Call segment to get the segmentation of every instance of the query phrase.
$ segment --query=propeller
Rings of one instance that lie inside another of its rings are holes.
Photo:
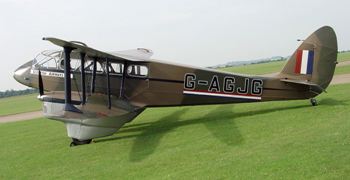
[[[39,69],[38,78],[39,92],[40,96],[44,95],[43,81],[42,80],[41,72]]]

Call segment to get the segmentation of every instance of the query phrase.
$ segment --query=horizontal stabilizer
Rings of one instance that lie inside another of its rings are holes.
[[[326,92],[326,90],[320,86],[314,83],[307,81],[299,80],[285,79],[281,79],[282,82],[291,83],[296,84],[309,86],[312,91],[317,93],[318,94],[323,93],[321,92]]]

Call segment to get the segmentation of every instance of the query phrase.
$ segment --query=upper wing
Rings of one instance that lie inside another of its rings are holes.
[[[143,49],[132,50],[115,52],[111,53],[101,51],[91,48],[87,46],[81,45],[73,42],[69,42],[64,40],[59,39],[50,37],[44,37],[43,40],[45,40],[49,41],[54,44],[63,47],[68,47],[73,48],[75,52],[80,52],[84,53],[88,56],[90,57],[107,58],[111,60],[112,61],[118,62],[131,61],[142,61],[149,60],[149,57],[153,54],[152,51],[147,50]]]
[[[143,48],[136,48],[138,49],[134,49],[121,51],[110,52],[110,54],[115,55],[119,57],[123,57],[128,59],[129,58],[134,58],[146,60],[149,60],[153,53],[151,50]]]

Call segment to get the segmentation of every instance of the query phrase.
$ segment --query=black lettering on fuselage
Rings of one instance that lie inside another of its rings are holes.
[[[253,79],[251,85],[251,89],[252,87],[251,93],[255,95],[261,95],[263,90],[263,81],[260,79]]]
[[[249,86],[249,78],[245,78],[245,81],[243,87],[239,87],[237,88],[237,92],[241,94],[248,94]]]
[[[225,76],[224,81],[223,89],[225,93],[233,93],[235,89],[235,78],[233,77],[226,77]]]
[[[185,73],[184,85],[185,89],[191,89],[191,90],[195,89],[196,75],[191,73],[187,73],[186,75]]]
[[[263,92],[263,80],[261,79],[256,79],[245,77],[243,83],[240,82],[240,87],[236,84],[237,82],[235,77],[233,76],[226,76],[222,77],[222,81],[219,81],[219,79],[218,75],[213,75],[210,82],[205,79],[197,79],[196,74],[192,73],[186,73],[184,77],[184,89],[191,90],[195,90],[197,85],[201,87],[207,87],[209,92],[222,93],[227,93],[229,94],[237,92],[238,94],[247,95],[261,96]]]
[[[215,90],[215,92],[220,92],[220,87],[218,79],[218,76],[216,75],[214,75],[211,81],[210,85],[208,89],[209,92],[213,92],[211,91]]]

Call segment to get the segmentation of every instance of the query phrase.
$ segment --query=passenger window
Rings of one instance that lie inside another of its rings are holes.
[[[88,72],[92,72],[93,70],[93,61],[87,61],[85,64],[85,71]],[[104,71],[100,63],[100,62],[97,61],[96,72],[99,73],[103,73]]]
[[[147,77],[148,75],[148,68],[146,66],[140,65],[130,65],[129,67],[128,65],[127,71],[128,75],[133,76],[143,77]]]
[[[97,62],[97,66],[96,70],[98,70],[95,72],[99,73],[103,73],[104,71],[104,70],[99,62]]]
[[[117,63],[110,63],[109,70],[110,73],[115,74],[122,74],[123,72],[123,68],[124,68],[123,64]]]

